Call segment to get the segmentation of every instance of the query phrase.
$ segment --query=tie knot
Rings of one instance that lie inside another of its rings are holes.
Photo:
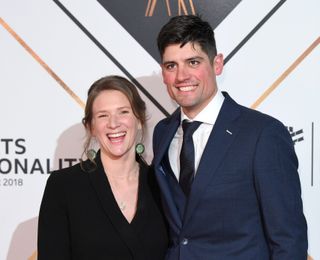
[[[196,130],[200,125],[202,123],[198,121],[189,121],[185,119],[186,120],[183,120],[182,124],[183,132],[184,136],[191,136]]]

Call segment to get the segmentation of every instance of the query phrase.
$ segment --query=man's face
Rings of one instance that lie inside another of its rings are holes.
[[[188,117],[193,118],[211,101],[217,91],[216,76],[221,74],[223,67],[223,57],[220,53],[215,57],[213,62],[211,63],[207,55],[201,49],[199,44],[186,43],[181,49],[180,44],[173,44],[166,47],[162,59],[162,68],[163,82],[167,85],[167,89],[170,96],[173,99],[181,106],[184,112]]]

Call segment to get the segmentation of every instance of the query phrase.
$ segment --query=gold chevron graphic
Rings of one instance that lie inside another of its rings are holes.
[[[267,89],[265,91],[251,106],[251,108],[255,109],[272,93],[288,75],[305,59],[320,43],[320,37],[318,37],[299,57],[290,65],[288,69],[284,71],[276,81]]]
[[[85,105],[83,101],[72,91],[70,87],[68,87],[64,81],[45,63],[22,39],[1,17],[0,16],[0,23],[18,42],[41,66],[48,72],[50,76],[54,78],[57,82],[83,109]]]
[[[149,16],[149,17],[153,16],[154,10],[156,6],[157,2],[157,0],[148,0],[145,16]],[[177,0],[178,6],[178,15],[184,14],[188,14],[188,10],[184,0]],[[167,11],[168,16],[171,16],[171,10],[169,0],[165,0]],[[192,14],[195,14],[195,10],[193,2],[193,0],[189,0],[189,4],[191,11]]]

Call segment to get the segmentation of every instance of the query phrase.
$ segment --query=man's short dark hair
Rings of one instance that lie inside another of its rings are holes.
[[[168,45],[175,44],[180,44],[180,47],[182,47],[189,42],[193,44],[197,43],[201,46],[202,51],[206,53],[212,62],[217,53],[216,46],[213,29],[209,23],[201,19],[201,17],[197,15],[182,15],[180,16],[176,16],[172,18],[163,26],[158,35],[157,42],[159,52],[162,60],[165,49]]]

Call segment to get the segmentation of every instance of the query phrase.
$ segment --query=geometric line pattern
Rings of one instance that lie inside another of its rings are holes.
[[[224,65],[228,63],[228,62],[244,45],[248,42],[250,38],[252,38],[255,33],[268,21],[271,17],[286,1],[287,0],[280,0],[282,1],[278,2],[276,6],[274,6],[270,12],[255,26],[241,42],[234,48],[224,60]]]
[[[83,33],[85,33],[94,44],[112,61],[137,87],[149,100],[151,102],[167,117],[170,115],[166,110],[149,92],[131,75],[126,69],[99,41],[91,34],[87,28],[78,21],[76,17],[72,15],[69,11],[61,2],[57,0],[53,0],[55,4],[57,4],[60,9],[81,29]]]
[[[255,109],[272,93],[289,74],[308,56],[320,43],[320,37],[318,37],[299,57],[290,65],[288,69],[287,68],[274,83],[267,89],[265,91],[251,106],[251,108]]]
[[[145,16],[149,16],[149,17],[153,16],[154,11],[156,6],[157,0],[148,0],[147,8],[146,9]],[[188,12],[185,2],[184,1],[184,0],[177,0],[178,10],[178,15],[186,14],[187,16]],[[169,0],[166,0],[166,4],[167,12],[168,16],[170,17],[172,13],[171,10]],[[191,8],[191,14],[195,15],[196,13],[194,5],[192,0],[189,0],[190,10]]]
[[[64,81],[45,63],[22,39],[2,18],[0,18],[0,24],[13,36],[28,53],[46,70],[58,83],[83,109],[85,107],[84,102],[72,91],[70,87],[68,87]]]

